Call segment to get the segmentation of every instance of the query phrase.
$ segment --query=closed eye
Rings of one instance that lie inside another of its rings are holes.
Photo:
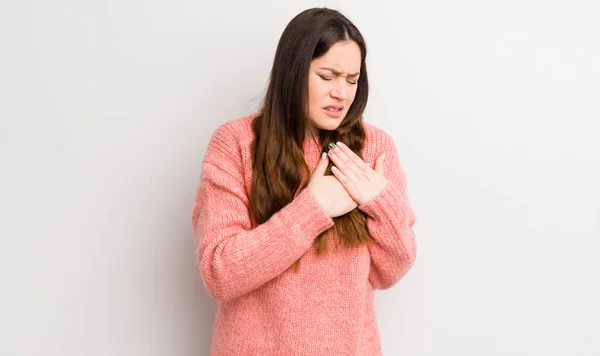
[[[329,81],[333,78],[330,78],[319,75],[322,79],[326,81]],[[357,83],[357,81],[348,81],[346,82],[352,85],[356,85]]]

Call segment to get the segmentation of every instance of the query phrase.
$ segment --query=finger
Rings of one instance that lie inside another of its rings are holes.
[[[376,165],[375,170],[379,173],[383,174],[384,172],[384,164],[385,154],[380,155],[376,161]]]
[[[354,192],[354,187],[355,187],[352,181],[341,171],[336,167],[332,165],[332,172],[333,174],[344,187],[348,192],[351,196]]]
[[[357,169],[364,169],[368,166],[367,165],[361,157],[360,157],[346,145],[345,144],[341,142],[337,142],[336,144],[339,148],[349,159],[355,166],[356,164]]]
[[[313,175],[325,175],[328,166],[329,160],[326,153],[324,152],[323,152],[318,164],[313,173]]]
[[[351,180],[357,180],[359,179],[356,173],[346,165],[342,156],[347,160],[347,157],[334,146],[335,149],[329,149],[329,157],[337,169],[343,173],[345,177]]]
[[[351,179],[362,179],[365,175],[363,170],[354,163],[348,156],[340,147],[330,143],[330,156],[335,164],[345,175]]]

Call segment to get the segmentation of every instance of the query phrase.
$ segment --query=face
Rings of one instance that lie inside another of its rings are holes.
[[[319,129],[326,130],[335,130],[343,120],[356,94],[361,62],[361,54],[360,49],[354,41],[337,42],[322,56],[312,60],[309,71],[308,87],[310,128],[316,136]]]

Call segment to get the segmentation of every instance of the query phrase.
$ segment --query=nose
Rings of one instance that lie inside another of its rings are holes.
[[[333,86],[330,93],[332,97],[336,98],[341,101],[345,100],[347,97],[347,87],[345,83],[345,78],[338,78],[333,85]]]

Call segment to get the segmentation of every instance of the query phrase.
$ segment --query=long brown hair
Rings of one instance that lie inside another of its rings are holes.
[[[362,116],[368,100],[368,82],[366,64],[366,46],[362,36],[356,26],[338,11],[325,8],[312,8],[302,12],[292,19],[283,31],[276,50],[267,91],[259,114],[254,120],[252,126],[255,138],[252,144],[253,175],[249,208],[252,221],[255,226],[265,222],[274,214],[292,201],[296,194],[308,185],[311,173],[304,158],[303,143],[310,124],[308,118],[308,74],[311,61],[323,55],[338,41],[355,41],[361,50],[361,65],[356,95],[344,119],[335,131],[319,130],[319,137],[322,151],[326,151],[326,145],[330,142],[342,141],[360,157],[365,137]],[[346,214],[335,218],[333,230],[341,242],[346,248],[354,248],[372,241],[366,226],[366,215],[357,208]],[[314,244],[318,255],[327,253],[327,230],[317,237]],[[300,259],[293,264],[294,271],[299,271]],[[325,174],[331,175],[331,160]]]

